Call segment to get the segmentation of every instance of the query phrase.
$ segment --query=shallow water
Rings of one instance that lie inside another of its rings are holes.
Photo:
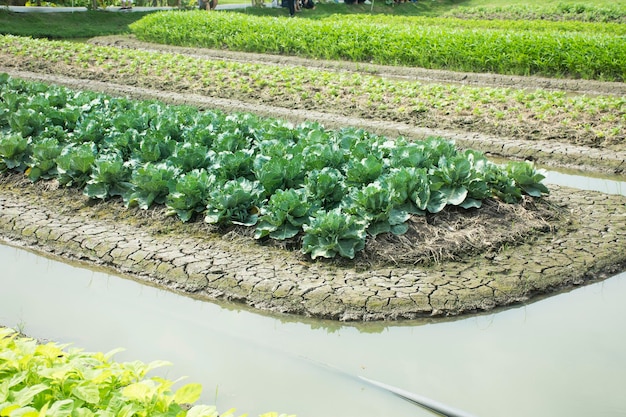
[[[546,179],[543,181],[548,187],[552,184],[556,185],[565,186],[588,191],[596,191],[609,194],[626,196],[626,179],[624,176],[610,175],[599,175],[595,176],[588,174],[583,175],[580,172],[572,170],[557,170],[551,169],[545,172]]]
[[[221,411],[234,407],[253,416],[270,410],[295,413],[300,417],[354,417],[430,416],[434,414],[359,379],[359,375],[422,395],[481,417],[626,416],[626,401],[623,394],[626,378],[626,273],[524,306],[460,319],[351,324],[263,314],[231,304],[215,304],[194,300],[110,274],[51,260],[11,246],[0,245],[0,324],[20,327],[30,335],[76,345],[89,351],[106,351],[122,346],[127,350],[115,356],[117,360],[169,360],[174,365],[158,372],[173,379],[185,375],[204,386],[203,403],[216,404]],[[626,196],[624,177],[591,177],[572,172],[547,170],[547,183]]]
[[[294,413],[301,417],[341,416],[348,417],[433,416],[430,412],[357,379],[362,376],[420,394],[481,417],[626,416],[624,393],[626,366],[626,274],[516,308],[462,319],[442,321],[428,320],[399,323],[344,324],[285,316],[263,315],[231,305],[220,305],[198,301],[102,272],[96,272],[41,257],[21,249],[0,245],[1,284],[0,324],[21,327],[32,336],[72,343],[89,351],[106,351],[123,346],[127,351],[115,356],[117,360],[168,360],[175,364],[159,373],[173,379],[185,375],[204,386],[203,403],[215,403],[221,411],[234,407],[253,416],[269,410]]]

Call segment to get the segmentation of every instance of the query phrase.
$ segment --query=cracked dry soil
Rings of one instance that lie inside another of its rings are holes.
[[[135,208],[127,209],[118,201],[93,202],[74,189],[59,189],[54,182],[32,184],[17,175],[0,177],[0,233],[5,240],[64,258],[82,260],[124,273],[130,277],[204,300],[232,300],[264,310],[340,320],[386,320],[463,314],[526,301],[538,295],[550,293],[600,279],[622,270],[626,265],[626,206],[624,197],[553,187],[549,197],[537,201],[527,198],[522,205],[512,206],[491,201],[481,210],[459,211],[450,209],[439,215],[412,218],[410,232],[401,237],[369,239],[365,251],[354,260],[312,261],[292,248],[298,245],[294,240],[282,246],[256,242],[244,228],[218,229],[198,221],[183,225],[160,209],[144,211]],[[188,104],[192,95],[126,87],[111,83],[12,70],[11,75],[111,93],[147,98],[179,97]],[[222,109],[268,112],[263,106],[252,106],[248,103],[224,102]],[[506,147],[500,142],[485,141],[491,150]],[[308,112],[304,115],[332,119],[327,115]],[[531,149],[547,152],[535,143]],[[216,102],[209,97],[199,97],[211,103]]]

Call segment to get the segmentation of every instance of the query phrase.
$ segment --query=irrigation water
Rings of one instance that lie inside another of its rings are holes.
[[[341,323],[282,315],[265,315],[236,305],[201,302],[80,265],[58,262],[15,247],[0,244],[0,284],[0,323],[20,329],[35,337],[70,343],[89,351],[108,351],[121,346],[127,350],[114,356],[118,360],[169,360],[173,366],[158,370],[161,375],[174,379],[182,376],[204,385],[203,403],[215,404],[223,411],[233,407],[252,416],[271,410],[296,414],[300,417],[339,416],[343,417],[434,416],[431,412],[367,382],[372,380],[432,399],[479,417],[626,416],[623,387],[626,370],[626,272],[603,281],[517,307],[462,318],[376,323]],[[549,175],[549,182],[586,187],[600,187],[624,195],[626,184],[619,181],[589,180],[567,174]]]

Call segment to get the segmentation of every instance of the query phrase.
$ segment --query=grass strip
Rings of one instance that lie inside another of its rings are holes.
[[[11,12],[0,7],[0,34],[9,34],[39,38],[58,39],[67,39],[84,38],[116,34],[130,33],[129,24],[148,14],[143,12],[123,13],[112,13],[100,11],[90,11],[71,13],[19,13]]]

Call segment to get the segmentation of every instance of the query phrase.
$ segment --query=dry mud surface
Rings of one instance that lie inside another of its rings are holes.
[[[94,203],[75,190],[55,189],[54,184],[32,185],[15,178],[0,178],[0,235],[7,241],[68,259],[82,260],[118,271],[142,281],[206,300],[232,300],[265,310],[341,320],[383,320],[464,314],[523,302],[535,297],[601,279],[626,268],[626,198],[554,187],[544,202],[525,201],[528,206],[508,212],[501,206],[492,203],[485,217],[448,212],[444,216],[415,220],[414,233],[398,241],[370,240],[366,251],[354,261],[313,261],[298,252],[260,244],[239,230],[217,231],[200,222],[183,225],[158,210],[127,210],[117,201]],[[297,121],[316,120],[330,127],[353,125],[390,136],[421,137],[435,135],[454,139],[458,145],[502,156],[537,160],[548,164],[620,173],[626,165],[626,153],[556,142],[515,140],[482,134],[418,128],[390,121],[355,118],[324,112],[296,110],[194,94],[133,86],[110,82],[8,68],[0,68],[12,76],[137,98],[155,98],[172,103],[183,103],[232,111],[245,111]],[[619,84],[460,74],[415,69],[408,73],[383,67],[368,66],[367,71],[393,77],[408,77],[445,82],[551,88],[594,95],[625,87]],[[184,53],[201,53],[218,59],[277,61],[285,64],[330,67],[349,71],[354,64],[309,61],[293,58],[186,49]],[[109,38],[92,41],[121,47],[148,48],[129,38]]]
[[[74,190],[45,190],[40,186],[3,184],[0,188],[0,235],[11,242],[65,258],[85,261],[121,272],[134,278],[204,300],[228,300],[241,302],[258,309],[340,320],[385,320],[454,315],[482,311],[526,301],[534,297],[602,279],[623,269],[626,264],[626,206],[624,197],[557,188],[553,189],[549,206],[558,214],[549,228],[530,233],[529,238],[492,248],[484,247],[477,253],[457,253],[457,257],[429,263],[415,264],[384,261],[311,261],[297,252],[262,245],[237,232],[218,235],[201,223],[184,225],[158,211],[129,211],[118,202],[94,204]],[[514,228],[516,224],[504,222],[502,228]],[[440,225],[444,229],[451,229],[450,222]],[[461,234],[467,232],[460,228],[454,232]],[[493,238],[496,232],[482,238]]]

